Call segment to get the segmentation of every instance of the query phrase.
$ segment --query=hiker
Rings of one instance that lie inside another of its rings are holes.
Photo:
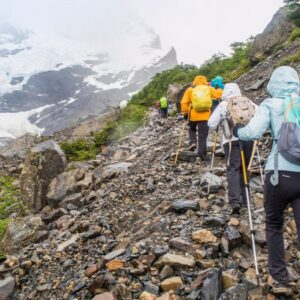
[[[167,118],[168,116],[168,101],[166,97],[161,97],[160,100],[160,114],[161,118]]]
[[[198,155],[202,161],[208,161],[208,158],[206,156],[206,148],[208,132],[208,127],[207,122],[211,114],[212,98],[219,98],[219,93],[216,89],[209,86],[207,80],[205,76],[196,76],[193,82],[193,86],[186,89],[181,102],[181,112],[189,122],[189,150],[193,151],[197,148]],[[198,148],[197,145],[197,130],[198,132]]]
[[[232,134],[226,137],[223,133],[223,138],[222,142],[225,154],[225,157],[227,164],[228,196],[229,202],[232,208],[232,214],[238,214],[242,206],[244,207],[247,206],[247,200],[244,187],[242,168],[241,162],[240,149],[239,143],[237,138],[232,136]],[[225,85],[221,102],[216,108],[208,121],[208,126],[212,129],[216,130],[224,121],[228,115],[228,100],[232,97],[241,97],[241,93],[239,87],[236,83],[229,83]],[[253,147],[253,142],[251,141],[249,142],[244,142],[243,147],[245,155],[246,164],[248,165],[250,160]],[[223,129],[224,133],[227,130]]]
[[[269,156],[265,169],[264,196],[264,201],[267,245],[269,255],[268,264],[270,277],[268,281],[269,285],[273,288],[273,293],[281,294],[288,294],[292,292],[288,286],[289,278],[285,260],[285,252],[283,234],[283,213],[288,204],[292,205],[298,233],[298,239],[300,240],[300,161],[299,152],[300,154],[300,100],[298,97],[300,89],[299,77],[296,71],[290,67],[284,66],[276,69],[273,73],[268,84],[267,89],[271,97],[263,101],[255,115],[248,125],[243,128],[238,124],[234,127],[234,133],[239,139],[244,141],[255,140],[261,137],[268,128],[274,137],[272,150]],[[282,131],[286,125],[290,126],[296,124],[293,131],[289,131],[289,137],[284,144],[280,141],[288,136],[286,132]],[[293,151],[288,155],[284,152],[282,147],[287,147],[286,152]],[[298,154],[298,160],[292,160],[294,154]],[[297,106],[292,103],[297,101]]]
[[[212,101],[213,102],[212,107],[212,114],[220,102],[224,87],[223,80],[224,79],[220,76],[216,76],[215,78],[211,80],[210,86],[211,86],[217,90],[219,94],[219,97],[217,98],[213,98]]]

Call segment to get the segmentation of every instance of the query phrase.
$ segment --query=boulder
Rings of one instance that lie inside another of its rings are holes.
[[[14,140],[7,145],[1,148],[0,151],[0,156],[2,156],[6,158],[10,158],[15,157],[22,159],[25,159],[28,151],[30,150],[30,148],[34,146],[34,141],[35,137],[30,134],[26,134],[21,137]]]
[[[26,158],[20,178],[21,198],[25,203],[27,203],[32,210],[37,211],[41,210],[43,207],[47,205],[47,200],[46,196],[49,184],[50,184],[51,180],[64,171],[67,165],[67,161],[65,155],[60,147],[56,142],[50,140],[37,145],[30,150]]]
[[[16,253],[23,248],[31,243],[36,241],[38,231],[39,227],[43,224],[39,217],[40,222],[36,221],[35,217],[33,222],[31,218],[25,217],[27,218],[12,218],[8,224],[5,231],[4,235],[0,243],[0,247],[5,253],[12,254]]]
[[[213,269],[208,275],[203,284],[200,295],[200,299],[205,299],[218,300],[220,295],[222,291],[222,273],[220,269]]]
[[[199,202],[196,200],[177,200],[172,204],[171,209],[172,210],[178,213],[183,213],[187,211],[188,210],[195,210],[193,211],[199,210]]]
[[[294,25],[289,21],[288,16],[288,12],[289,14],[288,8],[284,7],[279,9],[273,17],[271,21],[267,26],[263,32],[255,37],[250,53],[249,57],[252,62],[256,63],[260,61],[264,57],[271,54],[275,46],[279,45],[287,40],[294,27]]]
[[[80,180],[84,175],[84,171],[80,170],[71,170],[60,174],[55,178],[50,183],[47,195],[47,201],[50,206],[55,208],[59,206],[61,201],[63,200],[69,195],[73,194],[79,191],[79,188],[77,184],[77,180],[79,179]],[[74,203],[70,202],[71,203],[77,206],[79,204],[76,199],[75,199]],[[69,202],[68,198],[66,201]],[[77,197],[79,196],[77,193]],[[65,207],[67,206],[66,204]]]
[[[12,277],[10,276],[0,281],[0,299],[3,300],[7,300],[11,299],[10,296],[12,293],[15,286],[15,279]]]

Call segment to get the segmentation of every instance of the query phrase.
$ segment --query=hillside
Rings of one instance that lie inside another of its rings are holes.
[[[174,160],[183,124],[174,113],[167,119],[160,119],[153,105],[157,99],[166,93],[169,83],[187,84],[195,75],[202,74],[210,79],[221,74],[227,82],[236,81],[245,95],[259,103],[267,97],[266,85],[273,70],[280,65],[291,65],[300,72],[300,48],[299,29],[289,18],[289,14],[276,14],[262,35],[244,42],[232,44],[232,55],[226,56],[221,54],[215,55],[199,67],[188,65],[180,65],[156,74],[146,86],[133,96],[124,109],[105,109],[105,115],[88,115],[74,125],[47,136],[41,138],[25,135],[0,150],[0,190],[2,200],[0,204],[0,299],[7,300],[137,300],[276,300],[265,288],[267,278],[268,259],[264,223],[263,190],[259,172],[259,166],[256,156],[251,171],[251,204],[256,232],[255,236],[261,283],[257,285],[247,210],[243,208],[239,217],[232,216],[227,196],[226,166],[219,132],[212,182],[209,196],[207,192],[209,163],[197,160],[193,163],[181,161],[174,165]],[[300,276],[299,253],[296,224],[293,218],[292,209],[287,209],[284,232],[289,275],[295,285],[293,297],[277,299],[299,299]],[[269,41],[270,32],[275,34],[278,22],[282,15],[291,27],[284,40],[262,46],[262,41]],[[270,150],[272,139],[267,133],[258,143],[263,165]],[[210,132],[208,146],[210,156],[213,137]],[[187,147],[188,135],[187,131],[184,137],[183,148]],[[258,42],[258,55],[252,54]],[[252,60],[251,56],[259,57],[259,62]],[[15,54],[0,52],[9,56]]]

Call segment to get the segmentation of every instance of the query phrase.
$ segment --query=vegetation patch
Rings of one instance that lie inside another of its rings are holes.
[[[291,43],[295,41],[296,39],[300,38],[300,28],[298,27],[294,29],[292,33],[291,33],[288,41],[290,42],[288,43]],[[300,16],[299,17],[300,19]]]
[[[87,139],[80,139],[70,142],[61,142],[60,146],[63,150],[69,162],[70,161],[79,161],[93,159],[96,157],[97,151],[95,146],[93,142]]]
[[[289,55],[291,56],[286,57],[280,61],[276,64],[276,67],[284,66],[285,65],[289,66],[293,66],[294,63],[299,63],[300,61],[300,52],[297,53],[293,55]]]
[[[20,202],[20,191],[19,187],[14,184],[15,179],[14,178],[9,176],[5,176],[0,178],[0,239],[1,239],[5,231],[7,225],[9,221],[9,216],[14,212],[18,212],[23,211],[23,207],[21,203]]]

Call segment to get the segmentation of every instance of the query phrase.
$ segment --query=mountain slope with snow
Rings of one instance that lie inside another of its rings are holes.
[[[176,52],[173,48],[163,49],[159,38],[151,29],[141,22],[131,22],[122,27],[108,42],[92,46],[84,44],[66,37],[52,36],[45,36],[29,31],[21,31],[6,23],[0,25],[0,133],[5,132],[12,136],[17,137],[29,131],[37,133],[50,134],[61,129],[75,124],[86,117],[103,113],[107,108],[119,105],[120,101],[128,99],[147,84],[155,73],[168,69],[177,64]],[[8,127],[7,120],[11,120]]]

